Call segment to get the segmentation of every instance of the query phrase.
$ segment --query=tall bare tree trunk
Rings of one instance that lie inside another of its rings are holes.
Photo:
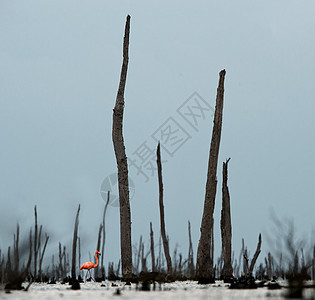
[[[159,192],[159,200],[160,214],[161,234],[163,242],[163,244],[164,252],[167,264],[167,272],[168,274],[172,274],[172,264],[170,255],[169,250],[169,246],[168,239],[166,235],[165,226],[164,210],[163,197],[163,191],[162,170],[161,160],[160,147],[160,143],[158,143],[157,150],[157,164],[158,172]]]
[[[151,254],[152,268],[152,272],[155,272],[156,271],[155,264],[155,260],[154,243],[154,235],[152,227],[152,222],[150,222],[150,250]]]
[[[200,282],[213,282],[214,278],[213,265],[213,261],[210,256],[211,246],[211,236],[213,228],[213,216],[215,201],[217,182],[216,176],[217,172],[217,167],[222,125],[223,104],[224,92],[224,80],[226,71],[222,70],[219,75],[220,75],[217,93],[214,120],[211,143],[209,156],[206,189],[203,214],[200,231],[201,231],[197,254],[196,275]]]
[[[223,162],[223,171],[222,194],[222,199],[221,222],[221,228],[222,248],[222,252],[224,263],[222,272],[221,276],[226,280],[233,277],[233,271],[231,259],[231,252],[232,230],[231,220],[230,205],[230,196],[228,187],[227,183],[228,177],[228,165],[230,158]]]
[[[115,106],[113,110],[113,120],[112,137],[116,159],[118,171],[119,202],[120,204],[120,231],[121,255],[122,273],[123,277],[129,277],[132,272],[132,257],[131,234],[131,220],[130,211],[129,192],[128,171],[128,167],[123,136],[123,123],[124,101],[124,95],[128,64],[129,37],[130,27],[130,17],[128,14],[126,21],[123,48],[123,60],[118,91]]]
[[[79,220],[80,204],[79,204],[75,220],[74,232],[73,237],[72,254],[72,264],[71,275],[73,280],[77,279],[76,278],[76,254],[77,240],[78,230]]]

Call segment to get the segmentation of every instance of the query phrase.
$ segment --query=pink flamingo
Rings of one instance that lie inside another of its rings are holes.
[[[99,261],[98,260],[98,256],[96,255],[100,255],[102,254],[98,251],[96,251],[95,254],[96,260],[96,264],[95,264],[92,262],[87,262],[81,265],[80,270],[85,269],[87,269],[87,272],[85,278],[85,282],[87,278],[87,274],[89,273],[90,275],[90,279],[91,277],[94,282],[95,282],[95,281],[90,272],[90,269],[95,268],[98,266]]]

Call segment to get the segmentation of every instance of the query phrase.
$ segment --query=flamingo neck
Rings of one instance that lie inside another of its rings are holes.
[[[98,259],[97,253],[95,253],[96,261],[95,267],[97,267],[99,262]]]

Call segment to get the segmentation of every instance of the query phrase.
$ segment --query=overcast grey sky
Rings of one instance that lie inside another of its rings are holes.
[[[212,111],[210,107],[214,107],[219,70],[225,68],[227,72],[222,135],[218,171],[218,190],[215,211],[216,256],[219,256],[220,240],[219,221],[221,202],[222,162],[230,156],[229,175],[233,231],[233,247],[239,252],[242,236],[250,249],[254,252],[259,232],[266,233],[270,228],[270,209],[274,210],[279,217],[294,217],[297,228],[309,238],[315,228],[314,213],[314,193],[315,163],[313,158],[315,145],[314,135],[315,1],[59,1],[28,1],[0,0],[0,137],[1,141],[0,160],[0,204],[0,248],[5,249],[11,242],[16,223],[20,223],[23,232],[27,232],[33,221],[33,206],[37,204],[39,221],[51,237],[48,253],[57,253],[59,241],[70,247],[77,204],[81,204],[79,233],[81,237],[83,261],[95,250],[98,229],[105,203],[100,194],[101,184],[106,177],[116,172],[116,164],[111,137],[112,111],[117,91],[122,60],[122,43],[126,15],[131,14],[130,56],[125,99],[124,132],[127,156],[139,165],[141,161],[137,154],[145,146],[155,151],[161,129],[177,132],[170,141],[165,135],[162,151],[166,223],[172,250],[177,243],[180,251],[187,255],[187,221],[191,220],[194,248],[196,254],[204,197],[209,148],[212,129]],[[148,168],[154,159],[141,157],[145,160],[140,173],[135,166],[130,166],[130,177],[135,185],[134,195],[131,201],[132,225],[132,239],[135,244],[143,234],[147,244],[149,235],[149,222],[152,221],[157,243],[159,234],[158,189],[157,178]],[[119,261],[119,213],[117,207],[110,206],[106,220],[107,230],[106,260]],[[209,109],[195,120],[182,113],[188,109],[193,109],[190,101],[195,101]],[[269,247],[263,240],[263,255]]]

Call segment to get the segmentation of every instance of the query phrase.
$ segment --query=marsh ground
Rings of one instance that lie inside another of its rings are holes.
[[[123,283],[118,281],[114,282],[108,281],[101,283],[88,282],[81,285],[81,290],[72,290],[68,284],[57,283],[53,285],[48,284],[36,283],[31,285],[28,292],[22,291],[12,291],[9,293],[2,291],[0,293],[0,299],[15,299],[17,300],[28,299],[91,299],[95,300],[102,299],[116,299],[120,297],[122,299],[161,299],[165,300],[170,299],[226,299],[230,300],[235,299],[239,300],[244,299],[283,299],[287,289],[283,288],[279,290],[270,290],[266,287],[253,290],[234,290],[228,289],[228,285],[219,280],[215,284],[205,285],[199,285],[194,281],[186,281],[161,284],[156,284],[154,292],[152,284],[151,291],[141,291],[137,289],[141,286],[134,284],[127,286]],[[304,293],[306,299],[313,299],[314,290],[305,288]],[[285,286],[286,282],[281,282],[281,285]],[[117,290],[119,290],[120,295],[117,295]]]

